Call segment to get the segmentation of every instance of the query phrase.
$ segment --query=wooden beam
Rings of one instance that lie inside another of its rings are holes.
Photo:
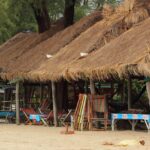
[[[16,124],[19,125],[20,123],[20,113],[19,100],[19,81],[17,81],[16,84],[16,93],[15,97],[16,101]]]
[[[132,83],[130,75],[128,78],[128,110],[131,109],[131,101],[132,97],[131,93],[132,89]]]
[[[56,96],[56,84],[53,80],[52,82],[52,93],[53,107],[54,121],[54,126],[57,127],[58,125],[57,111],[57,107]]]
[[[94,82],[91,78],[90,81],[90,88],[91,94],[95,94],[96,92],[95,91],[95,87]]]

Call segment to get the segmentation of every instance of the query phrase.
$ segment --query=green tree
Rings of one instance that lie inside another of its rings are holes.
[[[73,24],[74,20],[76,21],[92,12],[94,10],[98,8],[101,8],[106,1],[106,0],[0,0],[0,43],[4,42],[6,40],[15,34],[19,32],[28,30],[35,31],[44,32],[44,31],[49,29],[52,22],[57,20],[62,17],[64,17],[64,23],[65,27],[69,26],[69,25]],[[118,0],[107,0],[107,4],[108,3],[116,4],[114,3]]]
[[[8,5],[7,1],[3,0],[0,0],[0,43],[4,42],[4,41],[10,37],[12,33],[12,29],[16,27],[15,26],[9,17],[9,15],[7,11],[8,9]]]

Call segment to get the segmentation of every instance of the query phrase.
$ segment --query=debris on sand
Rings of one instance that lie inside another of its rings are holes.
[[[69,131],[69,127],[67,123],[65,126],[65,131],[61,131],[61,134],[75,134],[75,132],[70,130]]]
[[[115,144],[111,142],[105,142],[101,145],[110,146],[120,146],[124,147],[138,145],[143,145],[144,146],[145,145],[145,141],[143,140],[124,140],[120,142],[116,144]]]
[[[114,145],[112,142],[104,142],[103,145],[111,146]]]

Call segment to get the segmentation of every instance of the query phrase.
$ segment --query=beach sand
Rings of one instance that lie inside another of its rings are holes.
[[[0,150],[138,150],[150,150],[150,133],[145,132],[129,131],[113,131],[115,132],[109,131],[85,131],[81,132],[79,131],[74,134],[70,135],[65,135],[60,132],[64,130],[64,128],[60,128],[48,127],[41,126],[19,125],[21,126],[14,125],[0,124]],[[145,145],[138,144],[141,139],[145,142]],[[122,143],[126,143],[123,146]]]

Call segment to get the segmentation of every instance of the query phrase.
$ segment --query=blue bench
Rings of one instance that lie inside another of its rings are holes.
[[[150,114],[122,114],[118,113],[120,114],[114,113],[112,115],[111,113],[112,127],[112,131],[116,130],[115,129],[115,124],[117,120],[128,120],[130,123],[132,127],[133,132],[135,129],[135,127],[137,123],[139,120],[143,120],[149,132],[150,130]]]

